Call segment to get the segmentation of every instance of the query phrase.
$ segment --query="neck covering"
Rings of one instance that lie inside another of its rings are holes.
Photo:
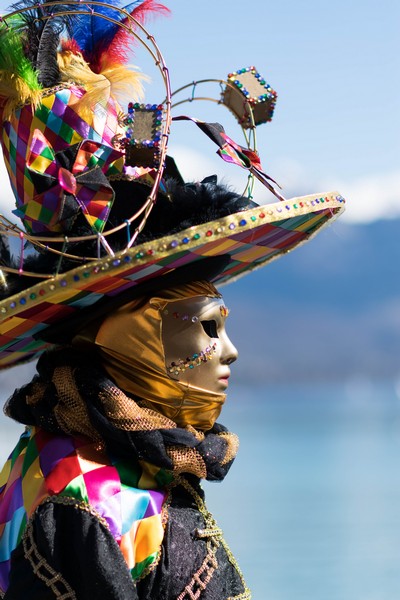
[[[65,433],[72,436],[82,436],[106,447],[113,456],[148,464],[149,471],[154,474],[154,466],[171,471],[175,478],[181,474],[190,474],[213,481],[222,481],[230,467],[238,449],[238,438],[217,422],[211,431],[205,432],[197,431],[192,427],[180,428],[172,421],[159,412],[137,405],[133,399],[122,392],[109,378],[93,353],[81,352],[75,348],[60,348],[43,354],[36,365],[38,373],[30,383],[15,391],[5,405],[5,414],[21,423],[38,426],[51,433]]]
[[[95,345],[100,353],[102,365],[118,387],[128,394],[144,401],[145,405],[161,413],[182,427],[189,425],[204,431],[211,429],[219,415],[226,397],[225,393],[214,393],[170,378],[166,371],[165,357],[162,339],[162,312],[170,302],[197,297],[221,298],[221,295],[210,282],[202,281],[183,285],[161,291],[154,297],[136,299],[123,306],[104,319],[100,325],[95,323],[80,332],[73,342],[74,346]]]

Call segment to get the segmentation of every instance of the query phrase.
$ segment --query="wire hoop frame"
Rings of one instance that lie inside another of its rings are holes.
[[[256,127],[253,110],[251,104],[231,82],[221,79],[208,78],[205,79],[193,81],[171,92],[171,110],[186,103],[191,103],[195,101],[209,101],[226,107],[231,112],[229,108],[223,103],[222,97],[223,91],[222,86],[224,85],[229,88],[243,100],[243,107],[250,121],[250,126],[245,128],[239,120],[238,122],[242,130],[246,145],[248,149],[257,152],[257,146]],[[196,96],[197,86],[208,83],[218,83],[220,86],[220,98],[205,96]],[[252,198],[255,181],[255,176],[250,172],[247,177],[247,183],[242,195]],[[173,102],[172,99],[182,92],[191,88],[193,93],[189,97]]]
[[[0,18],[0,26],[10,27],[7,21],[18,15],[35,9],[57,7],[56,12],[39,16],[37,20],[45,21],[57,17],[83,15],[104,19],[125,30],[141,44],[151,56],[157,69],[160,73],[165,87],[166,94],[163,113],[159,153],[160,158],[158,167],[154,169],[156,174],[149,194],[142,207],[121,224],[100,234],[96,233],[83,236],[60,236],[32,235],[4,216],[0,214],[0,232],[9,237],[22,238],[40,251],[46,251],[60,255],[60,259],[65,258],[79,262],[86,262],[98,260],[99,256],[95,257],[79,256],[65,252],[67,243],[94,240],[98,239],[98,248],[100,244],[111,257],[115,254],[105,238],[125,228],[129,234],[126,250],[134,244],[137,237],[144,227],[155,202],[164,171],[171,124],[171,89],[169,72],[162,54],[154,38],[140,22],[129,14],[126,10],[105,2],[100,2],[96,0],[64,0],[60,1],[52,0],[42,5],[38,4],[16,10]],[[38,278],[50,278],[55,274],[41,274],[24,271],[22,267],[15,269],[2,265],[1,269],[6,272],[17,273]],[[124,16],[124,22],[119,21],[96,10],[97,7],[107,8]],[[130,235],[130,225],[140,217],[143,216],[140,222],[136,227]],[[48,244],[62,243],[62,249],[58,250]],[[73,9],[60,10],[60,6],[77,7]],[[51,94],[52,88],[42,90],[46,95]],[[133,27],[140,30],[140,35]]]

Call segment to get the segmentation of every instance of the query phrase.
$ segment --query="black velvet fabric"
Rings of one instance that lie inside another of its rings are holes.
[[[145,578],[137,583],[138,594],[141,600],[169,600],[176,599],[191,579],[195,571],[199,569],[206,555],[206,541],[197,537],[196,530],[204,528],[204,521],[189,493],[182,486],[173,490],[173,498],[168,511],[169,516],[162,548],[161,560],[156,569]],[[224,600],[228,598],[233,598],[245,591],[242,582],[236,570],[229,560],[224,548],[220,547],[217,551],[218,566],[207,586],[200,596],[201,600]],[[192,477],[190,483],[200,495],[204,495],[197,482]]]
[[[162,546],[161,557],[156,569],[135,584],[132,579],[118,546],[110,533],[96,517],[75,507],[52,503],[45,504],[37,510],[33,523],[33,530],[36,549],[50,567],[62,576],[75,593],[77,600],[175,600],[190,581],[194,573],[201,565],[206,554],[206,542],[196,537],[196,529],[204,527],[204,522],[190,494],[181,486],[173,489],[171,503],[168,512],[168,521]],[[46,582],[35,574],[31,563],[24,555],[22,544],[13,553],[10,585],[4,600],[53,600],[57,597]],[[226,600],[245,591],[240,578],[222,546],[217,552],[218,566],[206,588],[200,596],[200,600]],[[190,481],[198,493],[203,494],[197,481],[192,477]]]
[[[49,503],[38,508],[33,523],[33,533],[36,550],[49,566],[65,580],[75,593],[78,600],[136,600],[138,596],[135,585],[116,542],[108,530],[92,515],[72,506]],[[33,565],[24,555],[22,542],[13,553],[10,584],[4,599],[9,600],[54,600],[56,594],[45,581],[34,573]],[[47,569],[43,568],[39,571],[51,579]]]

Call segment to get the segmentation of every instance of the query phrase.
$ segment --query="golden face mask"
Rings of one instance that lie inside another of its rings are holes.
[[[224,392],[229,374],[229,364],[238,357],[236,350],[227,337],[224,326],[227,311],[217,290],[207,282],[197,282],[162,291],[156,296],[132,301],[114,312],[103,321],[100,326],[89,327],[73,340],[75,344],[94,343],[99,350],[103,365],[118,387],[134,397],[145,401],[147,406],[163,414],[181,426],[189,425],[205,431],[210,429],[219,415],[226,396]],[[215,321],[211,328],[219,327],[219,332],[212,330],[205,331],[202,321]],[[180,362],[181,372],[175,368],[171,373],[172,363]],[[174,313],[183,315],[184,319],[174,318]],[[206,359],[195,366],[199,356]],[[185,368],[186,358],[193,362]],[[218,366],[221,361],[226,361],[225,365]],[[218,338],[210,337],[217,332]]]
[[[237,358],[237,352],[226,333],[225,324],[228,311],[221,298],[200,297],[170,303],[162,312],[162,341],[164,349],[167,373],[172,378],[182,383],[216,393],[220,393],[226,390],[230,373],[229,365]]]

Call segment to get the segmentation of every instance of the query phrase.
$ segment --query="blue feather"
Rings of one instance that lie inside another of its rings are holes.
[[[96,62],[99,55],[109,47],[120,28],[120,26],[110,21],[105,18],[88,15],[77,15],[73,20],[70,35],[78,44],[85,59],[91,64]],[[120,22],[124,21],[126,17],[120,11],[104,6],[97,5],[92,8],[97,12],[115,21]],[[136,0],[125,6],[121,7],[118,2],[113,2],[117,8],[124,8],[129,14],[144,2],[142,0]],[[77,8],[82,9],[82,5]],[[108,5],[112,2],[106,2]]]

